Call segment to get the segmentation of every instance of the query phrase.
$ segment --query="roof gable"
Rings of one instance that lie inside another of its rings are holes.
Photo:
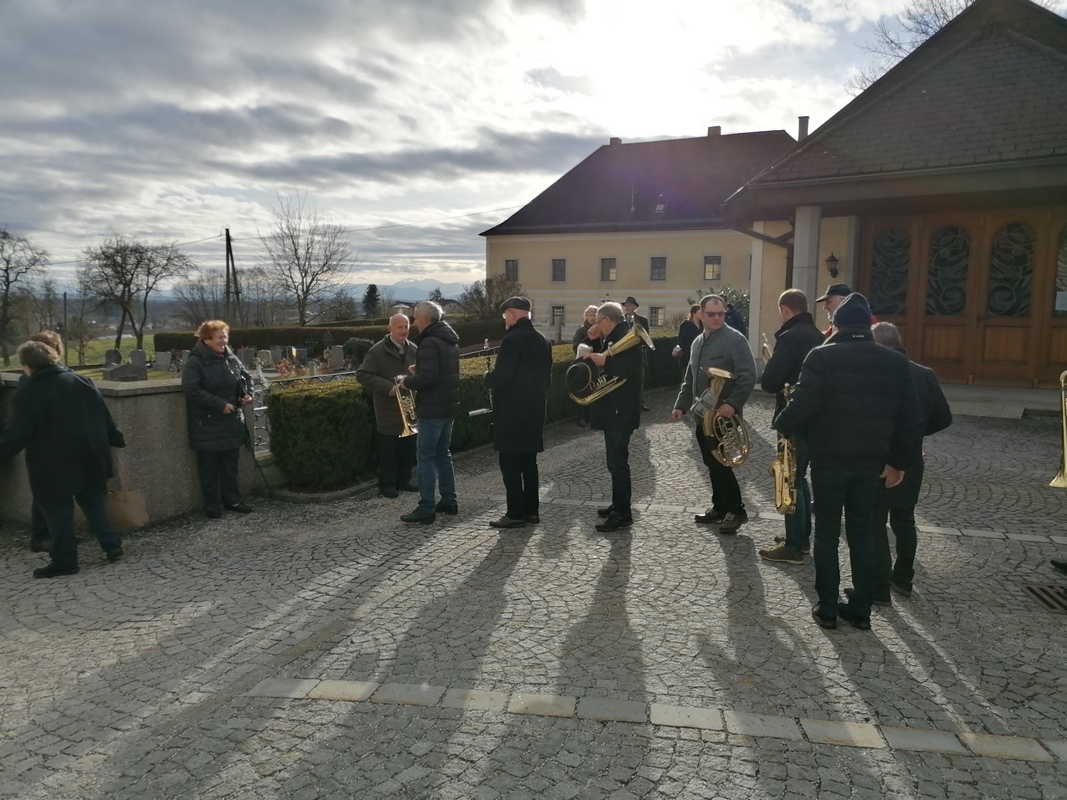
[[[784,130],[626,144],[616,141],[599,148],[502,224],[486,231],[482,235],[694,228],[721,225],[721,206],[725,199],[772,161],[788,151],[795,142]]]
[[[782,159],[754,179],[752,186],[1003,164],[1067,156],[1067,21],[1025,0],[978,0]]]

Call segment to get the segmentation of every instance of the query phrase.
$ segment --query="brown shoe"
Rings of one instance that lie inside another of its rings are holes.
[[[777,544],[784,544],[786,541],[786,537],[782,536],[775,536],[773,541]],[[810,543],[802,548],[802,553],[806,555],[810,553],[811,549]]]
[[[720,524],[723,520],[726,513],[709,507],[703,514],[698,514],[694,516],[694,522],[702,524]]]
[[[720,534],[733,534],[737,532],[741,525],[748,521],[746,512],[727,512],[719,526],[718,530]]]
[[[524,527],[527,523],[525,518],[515,519],[506,515],[499,518],[501,519],[491,521],[489,525],[494,528],[501,528],[499,529]]]

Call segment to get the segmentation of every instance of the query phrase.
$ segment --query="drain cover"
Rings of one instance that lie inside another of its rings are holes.
[[[1053,613],[1067,614],[1067,588],[1051,585],[1025,585],[1025,590],[1048,610]]]

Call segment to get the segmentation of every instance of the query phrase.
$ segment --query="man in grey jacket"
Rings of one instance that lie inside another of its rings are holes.
[[[389,319],[388,333],[382,340],[371,347],[356,372],[357,381],[372,392],[379,454],[378,479],[380,495],[389,498],[397,498],[400,491],[418,491],[411,482],[412,471],[416,462],[415,435],[401,436],[404,427],[397,398],[396,377],[409,375],[409,367],[415,364],[417,346],[408,341],[410,325],[408,318],[402,314],[397,314]]]
[[[715,411],[727,419],[740,414],[754,387],[756,378],[755,362],[747,340],[741,333],[725,324],[726,300],[718,295],[708,295],[701,299],[698,320],[703,329],[691,346],[686,373],[671,416],[677,422],[692,408],[694,401],[709,387],[706,368],[717,368],[731,372],[734,378],[726,383],[714,404]],[[737,480],[732,469],[721,464],[712,454],[718,444],[717,440],[705,438],[700,421],[696,420],[695,436],[704,462],[708,469],[712,488],[712,503],[705,513],[696,515],[694,519],[697,523],[718,525],[720,534],[734,534],[748,519]]]

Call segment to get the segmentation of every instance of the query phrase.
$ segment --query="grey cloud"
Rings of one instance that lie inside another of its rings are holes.
[[[552,67],[546,68],[532,70],[527,73],[528,78],[538,85],[547,88],[556,89],[566,92],[573,92],[588,95],[593,95],[593,85],[591,79],[586,76],[565,76]]]

